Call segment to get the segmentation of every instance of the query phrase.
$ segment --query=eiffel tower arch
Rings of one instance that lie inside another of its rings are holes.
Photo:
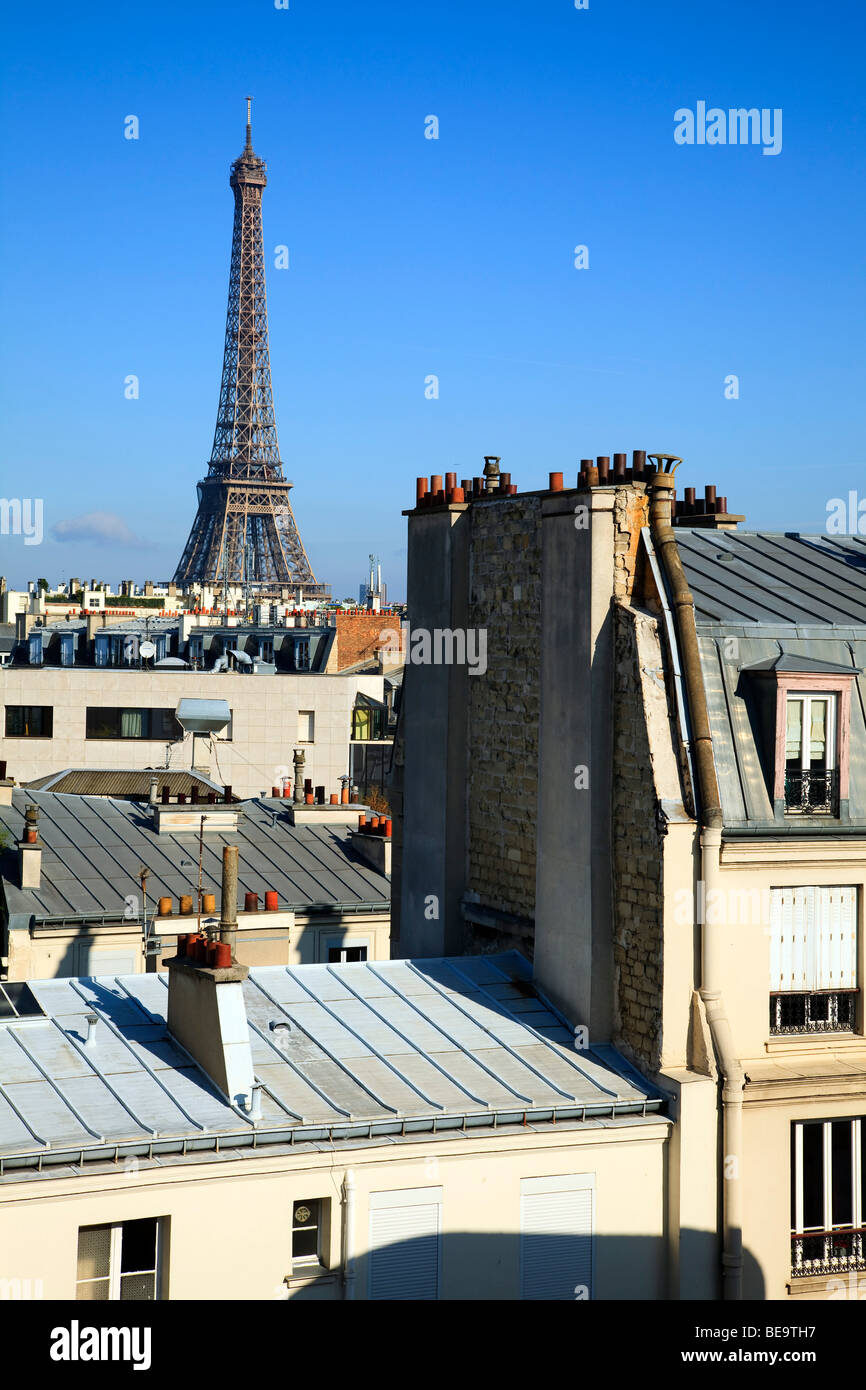
[[[241,585],[260,595],[302,590],[304,597],[330,597],[330,585],[317,581],[302,543],[289,498],[291,483],[285,477],[280,457],[272,397],[261,207],[266,182],[266,164],[252,149],[250,102],[247,98],[246,148],[230,168],[235,205],[223,367],[215,433],[207,475],[198,485],[198,510],[173,581],[184,589],[196,583],[212,586]]]

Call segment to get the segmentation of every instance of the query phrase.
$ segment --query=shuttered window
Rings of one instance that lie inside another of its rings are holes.
[[[439,1296],[441,1257],[441,1221],[442,1187],[430,1187],[374,1193],[370,1196],[369,1299],[436,1300]]]
[[[570,1300],[592,1298],[592,1257],[594,1210],[594,1177],[591,1173],[521,1180],[520,1242],[520,1286],[522,1299],[551,1300]]]
[[[857,989],[857,888],[852,886],[775,888],[771,890],[771,993]]]

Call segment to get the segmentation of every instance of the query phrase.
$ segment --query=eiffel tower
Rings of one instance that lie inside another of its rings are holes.
[[[317,583],[300,537],[288,495],[292,484],[285,477],[279,451],[272,399],[261,209],[262,193],[266,183],[266,163],[253,152],[251,137],[251,98],[247,98],[246,147],[232,165],[230,180],[235,206],[223,368],[215,434],[207,475],[198,485],[198,510],[173,582],[184,588],[196,583],[218,586],[237,585],[258,594],[306,596],[330,598],[330,584]]]

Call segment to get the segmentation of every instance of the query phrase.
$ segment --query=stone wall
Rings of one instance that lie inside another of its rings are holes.
[[[616,1005],[615,1043],[651,1072],[659,1067],[661,1046],[662,924],[662,878],[664,825],[656,793],[643,694],[637,636],[639,623],[657,629],[654,617],[616,602],[614,608],[614,761],[612,781],[612,812],[614,840],[614,958]]]
[[[473,505],[470,570],[469,625],[487,631],[487,672],[470,678],[467,885],[467,898],[517,918],[533,919],[535,903],[539,682],[539,648],[541,597],[541,499],[527,494]],[[501,950],[516,946],[531,955],[532,930],[504,920],[502,931],[467,923],[467,950]]]

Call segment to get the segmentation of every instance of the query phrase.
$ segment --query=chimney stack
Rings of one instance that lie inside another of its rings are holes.
[[[166,961],[169,977],[168,1030],[228,1100],[248,1113],[253,1107],[254,1075],[248,1025],[243,995],[243,982],[248,976],[248,968],[237,964],[217,965],[216,960],[226,954],[225,948],[212,948],[214,963],[209,965],[180,952],[182,942],[178,940],[179,955]],[[188,940],[182,948],[188,949]]]
[[[18,852],[21,889],[39,889],[41,882],[42,845],[38,833],[38,807],[34,804],[28,804],[25,813],[25,822],[23,838],[18,842]]]
[[[230,946],[233,956],[236,944],[237,922],[238,846],[224,846],[223,853],[222,886],[220,928],[220,940]]]

